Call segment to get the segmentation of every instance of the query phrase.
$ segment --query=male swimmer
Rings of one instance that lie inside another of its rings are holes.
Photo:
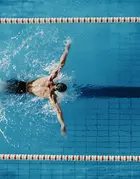
[[[60,59],[60,61],[56,69],[53,70],[50,76],[43,77],[29,82],[20,81],[16,80],[11,80],[7,81],[7,91],[10,92],[18,94],[22,94],[27,93],[35,95],[39,97],[46,98],[48,98],[51,102],[54,108],[56,109],[57,115],[58,120],[61,126],[61,131],[62,135],[66,135],[66,127],[64,121],[63,114],[61,108],[58,103],[57,98],[56,91],[63,92],[64,92],[68,89],[67,88],[66,84],[62,83],[54,83],[54,81],[53,81],[58,75],[60,71],[63,67],[65,64],[68,53],[70,46],[71,42],[72,41],[68,40],[63,53]]]

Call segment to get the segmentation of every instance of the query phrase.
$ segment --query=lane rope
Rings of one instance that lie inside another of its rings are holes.
[[[69,23],[140,23],[140,17],[74,17],[70,18],[66,17],[67,18],[0,18],[0,24],[47,24]]]
[[[82,161],[99,162],[140,162],[140,156],[106,156],[88,155],[44,155],[22,154],[0,154],[0,160],[24,160],[29,161],[33,160],[44,161]]]

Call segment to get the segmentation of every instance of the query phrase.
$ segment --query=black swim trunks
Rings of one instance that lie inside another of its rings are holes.
[[[24,94],[28,91],[26,90],[27,88],[27,82],[22,81],[13,79],[9,80],[8,79],[6,86],[6,92],[16,94]]]

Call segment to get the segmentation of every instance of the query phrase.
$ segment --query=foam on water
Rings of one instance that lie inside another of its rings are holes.
[[[8,120],[6,118],[5,110],[2,104],[0,102],[0,134],[3,136],[7,143],[11,143],[9,142],[10,138],[8,140],[8,138],[5,133],[7,126]]]
[[[12,37],[8,42],[5,42],[6,49],[0,49],[0,74],[1,78],[0,85],[0,92],[2,92],[4,88],[5,84],[3,80],[9,79],[13,77],[23,80],[32,80],[42,76],[49,75],[54,68],[58,65],[59,59],[64,48],[64,43],[59,38],[59,33],[57,28],[52,28],[48,31],[44,31],[43,29],[30,27],[30,28],[23,30],[16,35]],[[3,136],[6,141],[12,145],[17,147],[18,143],[14,141],[14,133],[20,132],[20,136],[28,138],[31,134],[37,136],[40,134],[45,136],[44,132],[46,129],[42,124],[43,119],[46,124],[52,123],[52,124],[57,122],[55,110],[53,108],[50,102],[46,100],[28,95],[17,96],[9,94],[8,96],[0,94],[0,121],[1,125],[0,132]],[[66,103],[75,99],[76,95],[72,86],[72,82],[74,73],[70,73],[70,77],[66,74],[60,73],[55,81],[63,82],[67,84],[69,89],[67,93],[62,94],[57,92],[58,97],[58,101]],[[37,127],[36,128],[35,132],[32,130],[33,126]]]

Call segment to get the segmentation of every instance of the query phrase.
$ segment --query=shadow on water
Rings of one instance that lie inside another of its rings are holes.
[[[126,87],[120,86],[122,87],[116,86],[106,86],[108,87],[101,86],[85,85],[87,86],[74,85],[74,87],[79,96],[79,98],[140,98],[140,87]]]

